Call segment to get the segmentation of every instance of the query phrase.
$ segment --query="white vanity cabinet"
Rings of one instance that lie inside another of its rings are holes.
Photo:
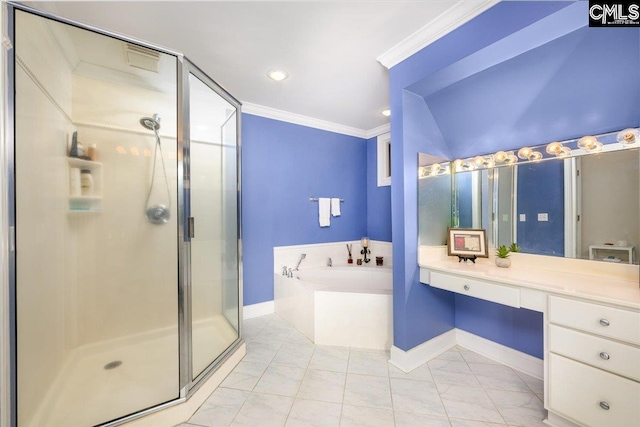
[[[547,353],[548,373],[547,390],[549,410],[583,425],[591,427],[640,427],[640,312],[550,295],[549,299],[547,331]]]

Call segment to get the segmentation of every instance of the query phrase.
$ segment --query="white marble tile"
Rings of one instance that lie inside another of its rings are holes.
[[[287,427],[339,427],[342,407],[341,403],[334,403],[322,402],[310,400],[296,399],[290,412],[285,425]]]
[[[388,378],[353,374],[349,373],[347,376],[343,404],[348,405],[361,406],[390,409],[392,408],[390,387]]]
[[[451,360],[433,359],[428,364],[433,380],[437,383],[442,383],[472,386],[480,386],[480,384],[468,366],[465,362]]]
[[[241,361],[225,379],[221,384],[221,387],[225,387],[251,391],[255,386],[266,369],[268,365],[264,363],[256,363]]]
[[[290,325],[287,321],[280,317],[276,315],[267,323],[266,328],[275,329],[286,330],[290,331],[294,330],[293,326]]]
[[[316,347],[308,367],[310,369],[315,369],[346,373],[349,359],[349,354],[350,352],[348,348],[341,347],[317,346]]]
[[[296,329],[293,329],[287,337],[285,341],[285,343],[304,345],[314,345],[312,341],[311,341],[303,334]]]
[[[257,336],[264,326],[262,325],[245,325],[247,324],[243,325],[243,332],[242,330],[243,337],[246,341],[250,341]]]
[[[191,418],[189,422],[196,425],[210,427],[224,427],[229,426],[250,393],[246,391],[237,390],[225,388],[218,388],[211,395]]]
[[[468,363],[482,363],[487,364],[500,365],[500,363],[477,353],[460,346],[455,347],[458,349],[464,359]]]
[[[532,392],[533,392],[540,397],[544,395],[544,382],[537,378],[533,377],[521,372],[513,370],[513,371],[525,382]]]
[[[511,390],[511,391],[530,392],[529,388],[519,376],[509,367],[502,365],[497,365],[473,363],[469,363],[469,366],[482,386],[488,389]]]
[[[434,415],[447,417],[435,384],[431,382],[419,381],[396,378],[390,378],[391,386],[393,409],[396,411]]]
[[[285,425],[286,419],[293,403],[294,399],[290,397],[251,393],[242,407],[231,425],[233,427],[281,427]]]
[[[483,388],[448,384],[437,384],[438,391],[449,417],[480,421],[485,421],[503,424],[504,420]]]
[[[302,368],[307,368],[308,365],[314,351],[314,346],[305,344],[293,344],[285,342],[273,359],[271,363],[275,365],[281,365],[292,366]]]
[[[452,427],[507,427],[507,424],[492,423],[480,421],[466,420],[450,418],[450,422]]]
[[[388,376],[388,355],[383,351],[368,351],[355,349],[351,349],[350,352],[348,368],[348,373],[389,377]]]
[[[279,395],[284,396],[296,396],[305,373],[305,369],[286,366],[274,365],[270,365],[262,376],[260,380],[254,388],[254,392]]]
[[[411,379],[421,381],[433,381],[432,376],[427,364],[422,365],[416,368],[410,372],[406,373],[401,370],[390,364],[388,365],[389,373],[389,377],[394,378]]]
[[[348,405],[343,405],[340,427],[394,427],[394,421],[393,412],[388,409],[381,409],[364,407],[360,407]]]
[[[346,378],[346,374],[337,372],[314,370],[308,369],[303,379],[297,396],[298,398],[315,400],[329,402],[342,403]]]
[[[273,358],[277,353],[281,347],[281,343],[261,342],[255,341],[257,340],[253,340],[247,343],[247,353],[243,359],[243,361],[249,362],[264,363],[270,363]]]
[[[437,356],[435,359],[444,360],[460,361],[463,362],[464,360],[462,355],[458,349],[457,347],[453,347]]]
[[[251,342],[272,343],[283,344],[291,332],[289,329],[273,328],[266,326],[256,336],[252,338]]]
[[[488,395],[495,404],[506,422],[511,426],[542,427],[546,426],[542,422],[546,417],[546,411],[541,400],[533,393],[523,393],[510,391],[494,390],[487,390]]]
[[[450,427],[451,425],[446,417],[440,417],[431,415],[412,413],[401,412],[397,411],[394,411],[395,421],[395,427]]]

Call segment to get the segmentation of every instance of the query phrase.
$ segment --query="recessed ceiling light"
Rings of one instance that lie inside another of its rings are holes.
[[[269,71],[268,70],[267,76],[273,80],[276,81],[280,81],[284,80],[288,77],[288,73],[286,71],[277,69],[273,69]]]
[[[381,114],[386,117],[389,117],[391,113],[390,109],[385,109],[381,111]]]

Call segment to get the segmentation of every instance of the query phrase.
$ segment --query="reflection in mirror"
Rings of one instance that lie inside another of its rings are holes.
[[[444,245],[446,241],[446,228],[450,226],[464,228],[483,228],[487,230],[489,244],[494,247],[517,243],[525,253],[638,264],[638,246],[640,242],[640,151],[637,144],[605,143],[618,140],[618,132],[597,137],[605,144],[590,152],[580,149],[576,140],[561,144],[571,149],[575,157],[558,156],[540,161],[524,161],[508,166],[491,163],[498,153],[482,157],[490,160],[482,166],[470,166],[475,159],[457,160],[449,166],[458,173],[431,173],[434,169],[431,165],[421,164],[419,186],[419,240],[421,245]],[[540,148],[532,147],[531,152],[541,152]],[[436,170],[447,170],[442,163]],[[450,187],[450,195],[446,196],[446,189]]]

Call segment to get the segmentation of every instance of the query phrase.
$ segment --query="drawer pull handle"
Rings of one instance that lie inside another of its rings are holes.
[[[610,324],[610,322],[606,319],[603,318],[599,320],[600,325],[605,326],[609,326]]]
[[[470,289],[470,286],[468,285],[464,285],[464,290],[468,290],[467,291]]]
[[[608,410],[610,409],[610,405],[606,402],[605,401],[601,401],[600,403],[599,401],[599,405],[602,409],[606,410]]]
[[[600,355],[600,358],[604,360],[608,360],[610,359],[610,355],[608,353],[604,352],[600,352],[599,357]]]

